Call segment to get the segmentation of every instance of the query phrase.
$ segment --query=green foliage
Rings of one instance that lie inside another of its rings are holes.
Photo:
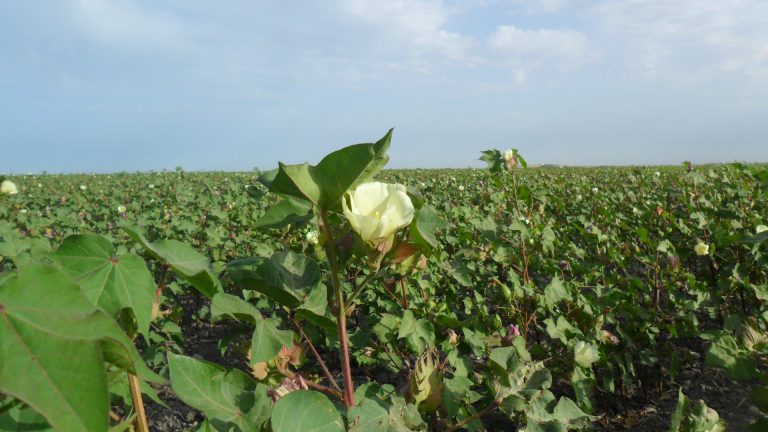
[[[177,396],[187,404],[202,411],[208,417],[210,425],[217,430],[229,430],[233,426],[237,432],[258,431],[269,420],[273,405],[267,394],[267,387],[257,383],[244,372],[234,369],[226,369],[214,364],[179,355],[169,354],[168,359],[173,389]]]
[[[609,408],[606,401],[624,404],[667,387],[682,369],[716,366],[740,381],[758,379],[768,357],[768,257],[763,227],[768,209],[768,171],[762,166],[600,168],[529,167],[517,150],[482,152],[489,170],[383,170],[392,131],[377,143],[352,145],[329,155],[316,165],[286,165],[261,173],[207,173],[171,172],[134,174],[13,177],[21,193],[3,198],[0,221],[0,429],[81,430],[126,426],[133,417],[125,370],[132,370],[145,379],[159,379],[145,365],[170,376],[175,395],[207,416],[199,430],[293,430],[304,426],[296,412],[318,409],[304,420],[327,418],[329,430],[411,431],[492,429],[505,413],[505,428],[533,431],[585,429]],[[344,193],[369,180],[405,184],[416,212],[410,225],[376,250],[360,240],[339,209]],[[675,421],[679,431],[720,424],[704,406],[684,402]],[[341,351],[346,333],[357,404],[344,408]],[[413,381],[418,399],[402,394],[426,350],[436,355],[429,373]],[[215,352],[242,369],[229,369],[181,355]],[[28,370],[51,370],[58,381],[31,387]],[[71,401],[70,387],[83,390],[98,409]],[[768,414],[761,390],[754,391],[752,404]],[[143,382],[143,395],[160,400],[164,395]],[[127,416],[108,424],[107,406]],[[709,254],[698,256],[693,247],[701,241],[709,246]],[[333,378],[329,378],[311,348],[318,350]],[[196,332],[208,334],[191,345],[185,338]],[[34,354],[9,341],[22,338]],[[70,364],[78,364],[78,375],[68,376]],[[61,415],[68,403],[84,405]],[[131,346],[134,335],[143,359]],[[765,416],[752,427],[761,431]]]
[[[719,419],[718,413],[714,410],[710,408],[700,399],[693,407],[680,388],[677,405],[672,417],[670,432],[723,432],[726,430],[725,423]]]
[[[176,240],[159,240],[151,243],[147,240],[138,228],[128,225],[121,227],[132,239],[138,243],[153,257],[166,263],[184,279],[206,296],[211,297],[221,290],[219,279],[212,272],[208,258],[184,243]]]
[[[0,287],[0,392],[16,397],[38,412],[57,430],[75,430],[106,431],[108,424],[108,393],[106,375],[108,364],[132,371],[148,378],[157,378],[152,372],[147,370],[133,345],[114,320],[97,308],[66,273],[51,267],[36,264],[28,266],[5,279]]]
[[[328,155],[315,167],[307,163],[299,165],[287,165],[280,163],[279,171],[269,187],[270,191],[281,195],[304,199],[318,206],[322,209],[340,209],[340,201],[344,193],[358,185],[368,180],[387,163],[388,159],[386,152],[390,144],[393,130],[390,130],[386,135],[374,144],[360,144],[349,146]]]
[[[280,398],[274,406],[271,421],[272,431],[277,432],[344,432],[345,428],[341,416],[331,401],[321,393],[305,390],[298,390]]]
[[[68,236],[51,257],[77,282],[88,299],[116,319],[124,308],[129,308],[138,321],[138,331],[148,337],[155,288],[153,278],[143,259],[133,254],[118,254],[110,241],[101,236],[93,234]]]

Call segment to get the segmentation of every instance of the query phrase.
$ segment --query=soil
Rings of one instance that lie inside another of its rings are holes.
[[[751,402],[748,395],[757,382],[747,383],[731,380],[723,370],[704,367],[702,361],[689,362],[674,379],[653,395],[634,395],[623,403],[613,396],[608,400],[599,401],[598,406],[606,410],[601,419],[594,424],[594,431],[627,431],[650,432],[667,431],[678,399],[678,389],[682,388],[684,394],[693,402],[703,400],[711,408],[715,409],[727,425],[727,431],[743,431],[761,415]],[[234,331],[229,323],[215,324],[194,320],[190,313],[185,315],[183,325],[185,354],[227,366],[247,370],[247,364],[243,356],[226,354],[223,358],[218,347],[219,340]],[[169,386],[156,387],[167,408],[145,399],[145,407],[151,431],[195,431],[204,420],[204,415],[177,399]],[[488,431],[517,431],[519,427],[501,413],[494,413],[482,419]],[[705,344],[690,340],[685,346],[681,348],[703,360]],[[552,390],[556,396],[564,395],[572,397],[569,384],[557,382]],[[183,300],[185,311],[196,307],[196,301]],[[335,359],[327,358],[329,367],[334,367]],[[358,379],[365,381],[366,377],[361,375]]]

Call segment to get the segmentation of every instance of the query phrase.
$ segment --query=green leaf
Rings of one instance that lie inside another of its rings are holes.
[[[765,231],[758,234],[748,237],[744,238],[741,243],[752,244],[756,244],[761,243],[767,240],[768,240],[768,231]]]
[[[389,425],[389,412],[377,402],[371,399],[363,399],[355,406],[351,408],[348,413],[348,432],[387,432]]]
[[[180,355],[169,353],[168,358],[172,387],[176,395],[188,405],[203,412],[213,427],[221,431],[227,431],[232,425],[240,432],[259,431],[270,417],[271,401],[267,395],[267,387],[257,383],[245,373],[236,369],[225,369],[215,364]]]
[[[435,235],[437,231],[445,226],[445,222],[439,217],[434,209],[428,205],[423,205],[417,212],[409,228],[415,243],[425,250],[431,250],[439,247],[439,243]]]
[[[312,217],[311,213],[312,207],[311,203],[302,199],[291,197],[286,197],[280,202],[274,205],[267,210],[264,215],[255,222],[254,226],[264,228],[279,228],[289,224],[297,225],[305,223]]]
[[[482,156],[478,159],[487,163],[487,167],[485,168],[492,172],[496,172],[502,170],[504,165],[502,161],[502,156],[500,151],[495,149],[488,150],[482,151]]]
[[[337,207],[344,193],[369,180],[388,162],[389,158],[386,153],[391,141],[393,130],[392,128],[380,140],[372,144],[356,144],[334,152],[328,155],[317,165],[316,169],[322,192],[322,197],[319,203],[321,208],[330,209]]]
[[[32,264],[19,271],[0,286],[0,391],[20,399],[37,411],[57,430],[76,431],[107,431],[109,402],[103,358],[110,357],[121,351],[122,358],[133,360],[117,362],[128,366],[134,373],[142,366],[146,369],[131,342],[125,335],[115,321],[94,306],[65,272],[42,264]],[[111,355],[105,352],[109,347]]]
[[[313,174],[314,168],[307,163],[296,165],[286,165],[280,162],[278,173],[270,185],[270,192],[276,193],[285,197],[293,197],[310,201],[314,204],[318,204],[321,196],[320,186],[317,184]]]
[[[415,319],[413,312],[410,310],[406,310],[401,320],[398,336],[398,339],[406,338],[406,343],[413,353],[421,353],[428,348],[434,346],[435,342],[435,336],[433,324],[427,320],[423,319]]]
[[[591,370],[578,367],[576,367],[571,378],[571,382],[578,405],[588,413],[593,412],[593,405],[592,400],[593,390],[595,383],[594,374]]]
[[[268,188],[269,188],[279,172],[278,168],[263,172],[258,178],[257,181],[261,183]]]
[[[544,291],[545,299],[546,302],[549,307],[552,308],[556,307],[561,300],[570,300],[570,293],[567,291],[559,277],[555,276],[551,281],[546,287]]]
[[[274,404],[271,420],[271,424],[273,432],[345,432],[344,424],[341,416],[331,401],[323,394],[307,390],[297,390],[282,397]]]
[[[568,428],[580,428],[587,427],[593,420],[597,420],[600,416],[590,416],[579,408],[574,401],[566,397],[561,397],[554,409],[554,417],[560,422],[570,427]]]
[[[176,273],[206,296],[210,298],[223,289],[218,278],[213,272],[208,258],[184,243],[174,240],[160,240],[150,243],[137,227],[126,225],[121,227],[132,239],[138,243],[152,256],[168,264]]]
[[[726,430],[725,425],[720,419],[718,413],[705,405],[704,401],[700,400],[692,407],[690,402],[680,388],[679,392],[677,404],[671,420],[670,432],[723,432]]]
[[[749,356],[749,354],[740,350],[736,341],[731,335],[722,335],[715,339],[706,354],[705,363],[707,366],[723,368],[731,378],[738,380],[748,380],[754,378],[758,375],[757,365],[754,359]]]
[[[426,430],[427,426],[421,417],[419,412],[416,406],[412,404],[406,404],[403,398],[392,398],[392,405],[389,410],[389,427],[388,432],[404,432],[421,431]]]
[[[4,412],[0,413],[0,431],[5,432],[52,432],[54,431],[41,415],[34,410],[21,404],[17,405]],[[4,408],[1,404],[0,411]]]
[[[113,317],[117,317],[123,308],[130,308],[136,318],[139,331],[148,337],[154,296],[154,281],[143,259],[132,254],[117,255],[115,248],[109,240],[97,234],[69,235],[51,257],[56,262],[79,284],[86,297]]]
[[[293,343],[293,332],[285,330],[279,330],[275,322],[269,319],[257,320],[252,339],[251,354],[251,364],[270,360],[275,357],[283,346],[290,347]]]
[[[320,282],[321,275],[317,262],[305,256],[290,251],[274,253],[271,258],[256,257],[236,260],[229,263],[229,274],[235,283],[245,288],[258,291],[284,306],[294,309],[300,306]]]
[[[391,141],[392,129],[386,135],[374,144],[358,144],[346,147],[328,155],[316,166],[312,166],[307,163],[296,165],[279,164],[279,171],[270,186],[270,191],[278,194],[307,200],[323,209],[337,209],[340,205],[341,199],[345,192],[367,181],[387,163],[388,159],[386,153]]]
[[[228,316],[236,320],[255,323],[263,318],[256,307],[239,297],[224,293],[218,293],[213,298],[211,302],[211,318],[215,319],[222,316]]]

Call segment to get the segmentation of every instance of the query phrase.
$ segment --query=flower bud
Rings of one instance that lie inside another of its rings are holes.
[[[521,334],[518,326],[514,324],[510,324],[506,329],[506,336],[502,337],[501,340],[502,346],[511,346],[514,340]]]
[[[614,334],[607,330],[601,330],[602,338],[603,343],[605,343],[613,345],[618,345],[619,341],[618,337],[614,335]]]
[[[669,266],[672,270],[676,270],[679,268],[680,262],[679,258],[677,256],[673,255],[669,255],[668,254],[667,259]]]
[[[458,344],[458,336],[455,331],[449,329],[448,332],[448,341],[450,345],[455,346]]]

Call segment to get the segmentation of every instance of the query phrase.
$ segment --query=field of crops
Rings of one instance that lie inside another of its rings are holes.
[[[7,177],[18,193],[6,188],[0,203],[0,430],[86,431],[151,430],[243,431],[471,431],[662,430],[683,431],[768,430],[768,356],[768,167],[737,165],[620,168],[528,167],[517,152],[488,151],[481,155],[489,169],[383,171],[390,134],[376,143],[345,148],[312,165],[281,165],[279,170],[241,173],[175,171],[102,175],[28,175]]]

